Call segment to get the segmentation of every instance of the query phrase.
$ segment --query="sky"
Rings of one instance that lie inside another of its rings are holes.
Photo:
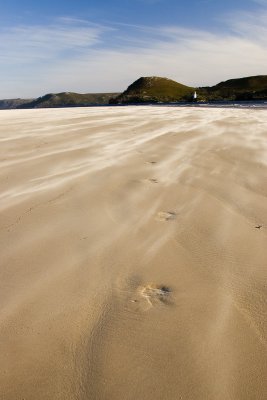
[[[141,76],[160,76],[170,78],[184,84],[197,87],[211,85],[228,79],[246,76],[267,74],[267,0],[48,0],[44,1],[32,0],[0,0],[0,99],[9,98],[33,98],[52,92],[73,91],[83,93],[120,92]]]

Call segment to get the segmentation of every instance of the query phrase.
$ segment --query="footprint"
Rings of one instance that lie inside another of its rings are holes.
[[[170,287],[164,285],[150,284],[146,284],[148,285],[138,287],[138,290],[141,296],[146,299],[150,307],[154,305],[162,303],[166,305],[170,305],[171,303],[171,295],[172,291]]]
[[[256,229],[260,229],[264,226],[260,225],[255,226]]]
[[[176,217],[176,213],[172,211],[161,211],[157,213],[156,220],[159,221],[165,221],[174,220]]]
[[[146,178],[148,179],[143,179],[143,182],[147,183],[156,184],[158,183],[158,180],[155,178]]]

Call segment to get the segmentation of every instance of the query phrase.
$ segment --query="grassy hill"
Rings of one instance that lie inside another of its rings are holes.
[[[131,103],[150,103],[167,102],[186,101],[192,99],[194,88],[183,85],[172,80],[167,78],[155,77],[141,77],[129,86],[124,92],[114,99],[110,99],[110,103],[116,104]]]
[[[263,100],[267,99],[267,75],[260,75],[258,76],[254,76],[235,79],[231,79],[223,82],[221,82],[216,85],[211,87],[199,88],[199,93],[202,98],[209,101],[216,100]]]
[[[86,94],[82,94],[71,92],[61,92],[63,93],[52,94],[54,93],[47,94],[32,101],[22,105],[18,108],[39,108],[62,107],[87,106],[90,105],[101,105],[108,104],[110,99],[111,98],[118,95],[118,93],[106,93]]]

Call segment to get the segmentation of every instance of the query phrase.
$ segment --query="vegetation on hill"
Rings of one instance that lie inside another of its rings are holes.
[[[89,105],[101,105],[108,104],[111,97],[118,95],[118,93],[106,93],[86,94],[82,94],[70,92],[61,92],[63,93],[51,94],[47,94],[21,106],[20,108],[38,108],[61,107],[88,106]]]
[[[207,101],[224,100],[265,100],[267,99],[267,75],[261,75],[259,76],[254,76],[228,80],[211,87],[199,88],[200,97]]]
[[[114,104],[129,103],[142,103],[147,102],[151,103],[164,102],[168,102],[189,101],[193,96],[194,88],[183,85],[172,80],[167,78],[155,77],[141,77],[129,86],[124,92],[114,99],[110,99],[110,103]]]

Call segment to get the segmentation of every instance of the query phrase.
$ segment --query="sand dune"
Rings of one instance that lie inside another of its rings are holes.
[[[0,398],[4,400],[66,400],[70,399],[89,400],[177,400],[265,400],[267,396],[267,318],[266,314],[267,256],[267,113],[263,110],[145,107],[138,107],[17,110],[0,112],[0,209],[1,213],[0,236],[1,249],[0,272]]]

